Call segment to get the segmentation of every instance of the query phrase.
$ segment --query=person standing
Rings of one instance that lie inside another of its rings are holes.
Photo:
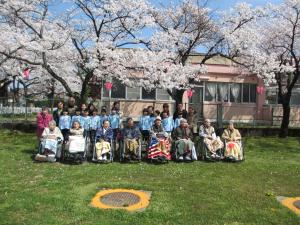
[[[68,107],[67,105],[69,115],[72,116],[74,115],[77,107],[76,106],[76,101],[74,97],[70,97],[68,100]]]
[[[48,127],[50,121],[54,120],[53,119],[52,115],[49,112],[49,111],[48,107],[43,107],[41,112],[37,114],[37,137],[40,141],[40,139],[45,128]]]
[[[176,109],[173,115],[173,119],[176,120],[177,117],[178,119],[178,115],[181,114],[182,114],[182,118],[187,119],[187,112],[184,108],[183,110],[183,104],[179,103],[181,104],[178,104]]]
[[[59,122],[59,119],[60,117],[63,113],[64,103],[61,101],[59,101],[57,105],[57,109],[53,111],[53,119],[56,123],[58,126]]]

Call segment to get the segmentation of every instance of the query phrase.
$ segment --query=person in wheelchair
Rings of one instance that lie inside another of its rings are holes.
[[[204,124],[200,126],[199,133],[199,135],[203,142],[204,151],[200,152],[202,153],[200,154],[204,156],[204,159],[210,159],[214,160],[215,159],[217,160],[222,158],[222,150],[224,146],[223,142],[221,141],[220,137],[216,136],[215,130],[213,126],[212,127],[209,119],[205,119],[204,122]]]
[[[224,155],[226,159],[237,161],[241,160],[243,156],[242,157],[241,135],[237,128],[236,130],[234,127],[234,123],[231,121],[230,121],[227,129],[225,129],[222,135],[222,137],[225,141],[225,150]]]
[[[101,160],[106,161],[107,159],[107,152],[108,154],[111,150],[111,142],[113,138],[113,131],[111,127],[110,128],[110,123],[108,120],[104,120],[103,123],[102,127],[101,127],[97,130],[96,137],[96,142],[95,146],[96,150],[96,154],[97,160]]]
[[[148,159],[157,161],[164,162],[171,160],[170,147],[171,147],[170,142],[170,136],[164,129],[162,124],[161,117],[157,116],[151,129],[150,134],[150,144],[148,150]]]
[[[193,138],[193,134],[189,127],[186,119],[181,119],[180,122],[180,126],[175,129],[173,133],[173,138],[175,141],[175,149],[176,151],[175,158],[180,161],[188,161],[197,160],[197,158],[193,141],[191,139]]]
[[[56,123],[53,119],[51,122],[50,120],[48,127],[45,128],[41,136],[41,145],[38,153],[35,158],[38,161],[46,161],[55,162],[56,160],[57,159],[61,157],[61,144],[63,140],[63,136],[59,128],[57,126],[56,128]]]
[[[121,134],[123,142],[125,149],[124,155],[124,159],[129,160],[137,160],[138,158],[139,141],[141,136],[141,134],[139,128],[134,125],[134,123],[133,119],[129,117],[127,120],[127,122],[126,127],[122,130]]]

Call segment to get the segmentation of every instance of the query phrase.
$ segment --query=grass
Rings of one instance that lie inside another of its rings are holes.
[[[165,165],[154,165],[145,163],[137,164],[123,164],[115,163],[104,165],[88,163],[81,165],[71,165],[56,163],[34,163],[31,158],[36,144],[34,134],[18,133],[12,133],[6,130],[0,130],[0,137],[0,224],[121,224],[204,224],[208,225],[223,224],[229,225],[254,224],[276,224],[283,225],[300,224],[300,218],[276,201],[275,196],[300,196],[299,186],[300,182],[300,143],[299,138],[289,138],[285,140],[274,138],[247,138],[246,161],[242,163],[215,163],[195,162],[188,164],[180,164],[171,162]],[[91,199],[101,188],[127,188],[140,189],[153,192],[149,208],[143,212],[135,213],[129,213],[125,211],[99,210],[90,206]]]

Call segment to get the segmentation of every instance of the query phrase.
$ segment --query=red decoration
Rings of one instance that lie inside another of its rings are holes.
[[[262,86],[257,86],[257,89],[256,90],[258,94],[263,94],[264,90],[264,87]]]
[[[28,80],[29,78],[30,72],[29,68],[27,68],[23,70],[23,78]]]
[[[113,84],[111,82],[107,82],[103,85],[105,85],[106,90],[110,91],[112,88]]]
[[[233,142],[229,142],[227,146],[228,146],[229,150],[230,149],[234,148],[235,144]]]
[[[187,97],[190,98],[193,96],[193,92],[190,88],[188,91],[187,89]]]

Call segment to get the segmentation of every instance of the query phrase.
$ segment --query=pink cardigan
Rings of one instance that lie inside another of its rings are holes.
[[[37,116],[37,137],[40,138],[41,138],[42,134],[44,130],[44,128],[48,127],[50,121],[54,120],[53,119],[52,115],[48,113],[48,114],[45,115],[41,113],[38,113]]]

